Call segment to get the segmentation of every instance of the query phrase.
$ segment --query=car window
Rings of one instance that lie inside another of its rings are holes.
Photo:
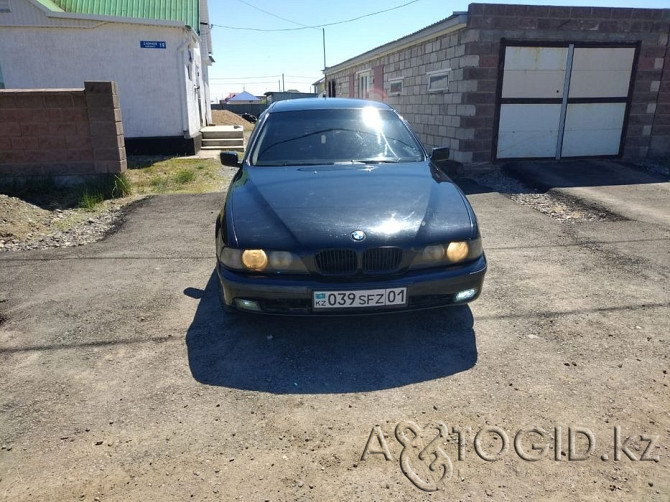
[[[370,107],[358,109],[310,110],[278,112],[272,113],[268,116],[259,133],[250,156],[250,164],[260,166],[287,165],[305,165],[362,162],[415,162],[423,160],[424,156],[423,150],[402,120],[392,111]]]

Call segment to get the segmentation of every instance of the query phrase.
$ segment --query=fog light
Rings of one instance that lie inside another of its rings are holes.
[[[235,303],[237,307],[244,310],[255,311],[262,311],[259,305],[256,301],[241,299],[235,299]]]
[[[458,302],[467,300],[473,298],[476,294],[478,289],[474,288],[473,289],[469,289],[461,291],[455,295],[455,300]]]

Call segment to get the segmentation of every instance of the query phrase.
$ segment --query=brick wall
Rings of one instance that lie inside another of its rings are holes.
[[[0,177],[50,176],[59,177],[75,177],[123,172],[126,168],[125,149],[117,86],[115,82],[86,82],[84,89],[62,89],[0,90]]]

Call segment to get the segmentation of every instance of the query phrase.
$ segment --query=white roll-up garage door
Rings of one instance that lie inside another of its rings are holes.
[[[636,45],[602,46],[570,44],[538,45],[504,42],[503,47],[504,64],[502,81],[498,93],[498,117],[496,141],[496,155],[497,159],[522,158],[554,158],[586,156],[615,156],[620,154],[630,96],[634,64],[638,50]]]

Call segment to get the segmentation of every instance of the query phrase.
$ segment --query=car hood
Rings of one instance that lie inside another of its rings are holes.
[[[255,167],[243,169],[240,178],[230,187],[229,204],[233,225],[233,237],[239,247],[260,247],[274,249],[317,249],[325,247],[344,247],[362,245],[351,240],[351,232],[363,230],[367,236],[363,245],[370,246],[392,245],[419,245],[452,240],[471,238],[476,231],[474,219],[469,204],[459,189],[445,175],[435,176],[435,169],[428,162],[407,164],[337,165],[298,167]]]

